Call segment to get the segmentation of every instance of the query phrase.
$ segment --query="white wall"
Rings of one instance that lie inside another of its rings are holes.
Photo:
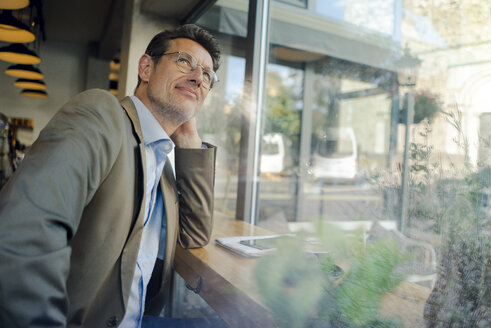
[[[132,95],[137,84],[138,78],[138,62],[140,58],[144,53],[148,44],[154,35],[168,28],[174,28],[178,22],[169,21],[153,15],[140,13],[141,0],[131,0],[126,3],[125,14],[121,52],[121,69],[119,83],[118,98],[123,98],[123,96]]]

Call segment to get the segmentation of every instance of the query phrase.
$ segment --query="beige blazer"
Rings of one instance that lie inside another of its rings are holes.
[[[19,169],[0,193],[0,326],[100,327],[117,326],[124,315],[130,289],[143,228],[145,163],[143,140],[136,110],[131,100],[127,97],[120,103],[108,92],[101,90],[89,90],[78,95],[65,105],[50,122],[26,155]],[[156,263],[147,294],[146,313],[156,315],[161,311],[166,302],[169,291],[176,241],[184,247],[197,247],[205,245],[209,241],[212,225],[215,148],[209,144],[209,149],[175,149],[176,178],[167,162],[161,180],[167,220],[166,250],[164,263]]]

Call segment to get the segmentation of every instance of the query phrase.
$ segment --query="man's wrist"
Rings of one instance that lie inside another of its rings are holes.
[[[195,137],[197,138],[187,139],[188,138],[181,140],[175,141],[175,144],[177,148],[194,148],[198,149],[202,147],[202,141],[199,137]]]

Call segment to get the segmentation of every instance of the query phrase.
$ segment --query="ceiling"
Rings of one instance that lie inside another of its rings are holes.
[[[111,7],[112,3],[121,1],[107,0],[66,0],[62,1],[54,0],[43,0],[42,7],[47,41],[55,41],[81,43],[86,43],[94,41],[99,41],[106,24],[104,23],[111,17],[113,9]]]
[[[42,0],[42,8],[45,25],[46,41],[70,42],[84,44],[93,43],[97,45],[99,57],[109,59],[119,51],[124,21],[124,7],[127,2],[126,0]],[[192,21],[216,2],[216,0],[141,0],[141,9],[143,13],[153,15],[181,23]]]

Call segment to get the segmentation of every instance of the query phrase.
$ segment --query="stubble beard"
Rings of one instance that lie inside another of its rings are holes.
[[[171,100],[164,101],[154,96],[151,88],[148,93],[148,100],[152,103],[152,107],[156,110],[158,115],[162,121],[170,122],[176,126],[179,126],[192,118],[192,114],[188,114],[184,109],[180,108],[176,102]]]

